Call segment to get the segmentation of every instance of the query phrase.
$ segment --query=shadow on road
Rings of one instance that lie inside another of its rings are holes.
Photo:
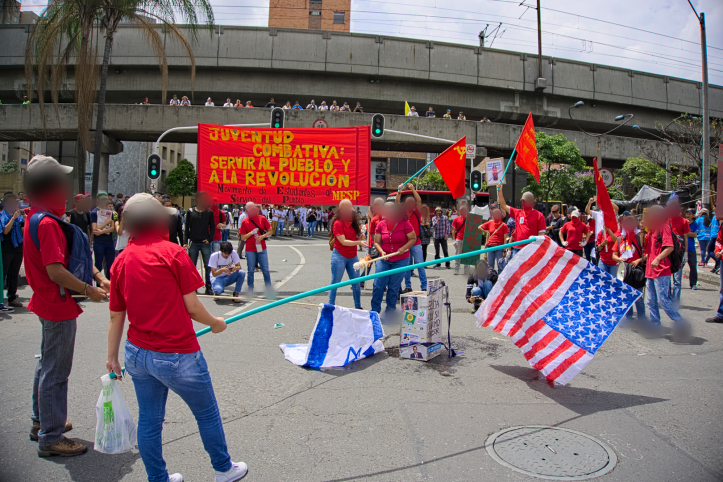
[[[559,386],[555,388],[550,386],[543,375],[537,370],[530,367],[489,365],[494,369],[501,373],[524,381],[530,388],[547,397],[566,408],[577,413],[581,416],[589,415],[604,411],[613,410],[667,401],[667,399],[630,394],[603,391],[571,386]]]
[[[75,438],[73,439],[88,446],[87,454],[75,457],[50,457],[45,460],[65,467],[72,481],[77,482],[115,482],[120,480],[132,471],[133,464],[141,458],[137,450],[122,454],[103,454],[93,450],[94,442]]]

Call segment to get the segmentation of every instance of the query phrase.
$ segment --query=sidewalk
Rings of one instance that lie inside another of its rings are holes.
[[[712,266],[713,268],[713,263],[710,261],[708,266],[697,266],[698,280],[699,283],[705,283],[717,286],[720,284],[720,276],[711,272]],[[683,275],[684,281],[689,279],[690,272],[687,262],[683,270]],[[685,281],[683,285],[690,284],[686,281]]]

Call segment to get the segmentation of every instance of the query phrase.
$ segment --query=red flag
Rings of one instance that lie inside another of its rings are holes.
[[[435,164],[444,180],[448,188],[452,193],[454,199],[464,196],[465,192],[466,153],[466,135],[435,158]]]
[[[604,216],[605,226],[609,228],[615,233],[618,229],[614,208],[603,179],[598,169],[596,158],[593,158],[594,174],[597,190],[597,204],[603,213]]]
[[[515,162],[520,167],[533,175],[538,183],[540,182],[539,164],[535,138],[535,133],[532,115],[530,112],[527,119],[524,127],[516,145],[516,150],[517,154]]]

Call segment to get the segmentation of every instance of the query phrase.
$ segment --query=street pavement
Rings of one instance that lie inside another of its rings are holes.
[[[302,369],[287,362],[278,347],[281,343],[306,343],[316,320],[317,307],[287,305],[232,323],[224,333],[204,335],[199,341],[210,369],[232,459],[249,463],[249,481],[536,481],[495,462],[483,448],[488,435],[508,427],[527,425],[555,426],[579,431],[604,441],[617,453],[617,467],[598,481],[723,481],[723,371],[723,325],[703,323],[718,306],[718,285],[702,283],[699,291],[684,289],[681,312],[692,321],[694,336],[688,344],[675,343],[669,336],[651,341],[630,329],[618,328],[583,372],[566,387],[552,387],[530,367],[512,341],[488,329],[477,327],[464,296],[466,277],[444,269],[430,269],[427,276],[444,278],[450,286],[452,308],[451,341],[459,356],[450,359],[444,354],[427,363],[397,358],[398,336],[386,340],[387,351],[354,363],[347,369],[318,371]],[[74,362],[69,387],[69,418],[75,429],[67,435],[91,445],[86,455],[72,458],[37,458],[35,443],[29,440],[32,377],[40,342],[40,327],[36,317],[24,309],[0,319],[0,416],[4,435],[0,440],[0,482],[47,481],[102,482],[147,480],[144,467],[137,450],[121,455],[104,455],[92,450],[96,421],[95,406],[101,387],[99,378],[105,371],[108,304],[87,302],[79,319]],[[269,247],[272,277],[281,298],[330,283],[330,254],[324,234],[314,238],[272,238]],[[178,396],[169,394],[163,434],[165,459],[170,472],[182,472],[186,481],[212,481],[213,473],[193,416]],[[249,307],[203,299],[212,314],[225,317]],[[136,420],[137,404],[130,376],[119,384]],[[337,305],[352,306],[350,287],[338,291]],[[362,306],[370,308],[371,289],[362,291]],[[311,303],[325,302],[325,295],[302,300]],[[31,293],[27,286],[19,294],[25,302]],[[398,326],[384,326],[387,334],[398,332]],[[257,272],[257,289],[264,283]]]

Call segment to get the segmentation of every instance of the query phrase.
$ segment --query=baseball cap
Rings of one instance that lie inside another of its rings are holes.
[[[102,190],[97,192],[97,198],[108,198],[108,194],[106,191],[102,191]]]
[[[37,169],[50,168],[58,169],[61,173],[67,174],[73,171],[73,167],[60,164],[57,160],[52,157],[48,156],[40,155],[36,155],[28,161],[28,171],[31,172]]]
[[[85,198],[86,196],[85,194],[79,193],[74,196],[74,200],[79,200]]]
[[[631,215],[630,211],[627,211],[627,210],[622,213],[623,216],[627,216]]]
[[[151,214],[155,211],[167,214],[176,214],[176,208],[162,206],[151,194],[145,193],[138,193],[129,198],[124,205],[123,212],[123,216],[139,216]]]
[[[580,213],[579,210],[575,209],[571,214],[571,217],[580,217]]]

